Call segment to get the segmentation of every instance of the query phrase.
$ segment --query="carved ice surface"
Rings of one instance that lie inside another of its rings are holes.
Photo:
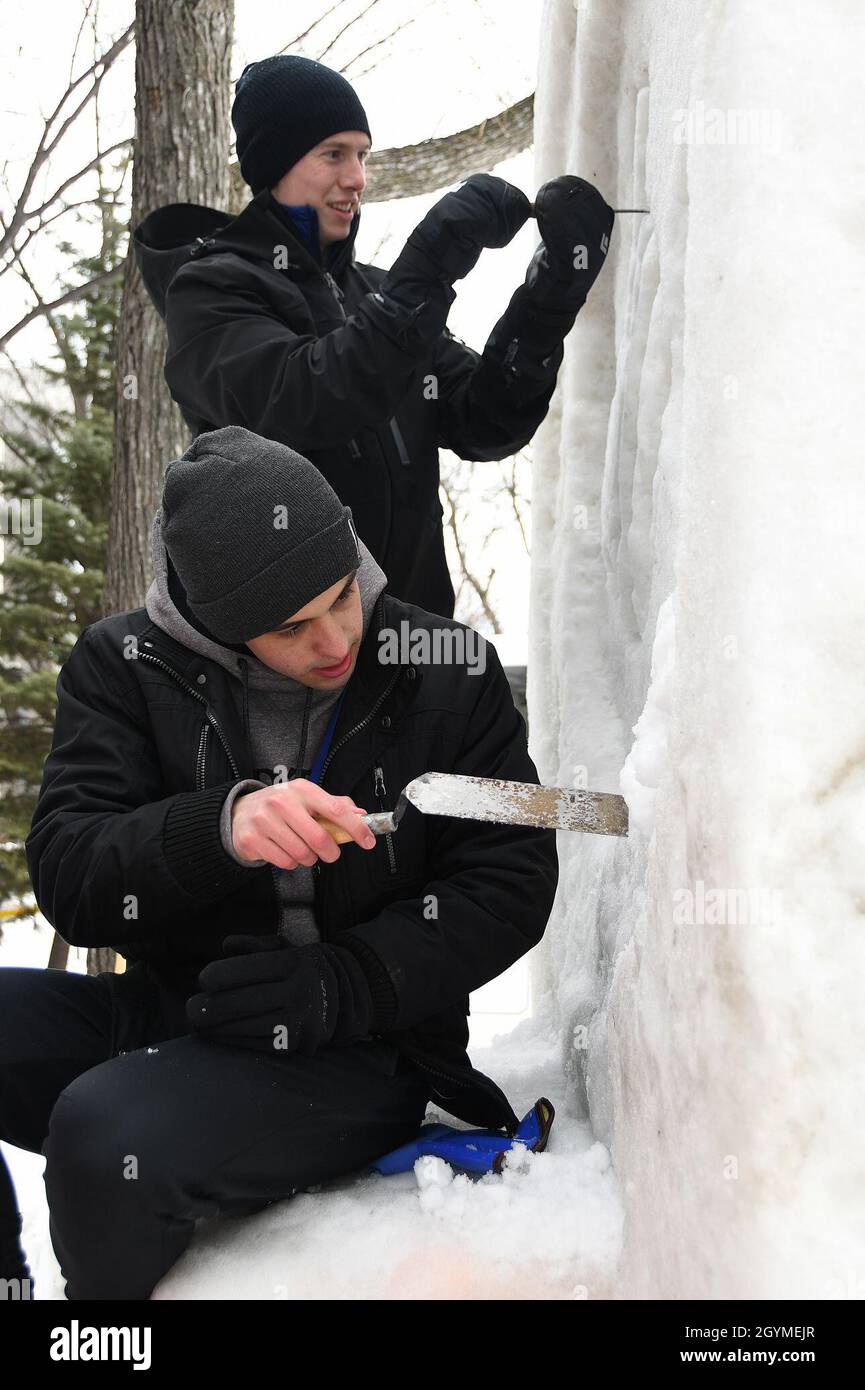
[[[861,1139],[861,1098],[865,1091],[865,740],[865,515],[862,326],[865,321],[865,109],[856,89],[865,15],[855,4],[793,0],[782,9],[748,3],[623,5],[552,0],[545,6],[535,112],[537,185],[567,170],[592,180],[614,208],[649,208],[650,216],[618,215],[607,262],[567,342],[556,395],[534,445],[528,683],[530,745],[542,782],[563,785],[581,767],[588,787],[622,791],[630,805],[629,839],[560,834],[558,899],[541,945],[530,955],[534,994],[559,1037],[575,1106],[610,1150],[625,1202],[625,1240],[615,1288],[623,1298],[850,1298],[850,1271],[862,1278],[865,1243],[865,1151]],[[726,912],[725,904],[780,903],[779,911]]]

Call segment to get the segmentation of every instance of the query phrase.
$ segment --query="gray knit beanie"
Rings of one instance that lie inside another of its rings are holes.
[[[166,549],[185,589],[190,609],[215,637],[226,643],[240,643],[274,629],[362,564],[352,515],[316,466],[290,447],[264,438],[236,425],[198,435],[184,455],[166,467],[161,506],[161,530]]]

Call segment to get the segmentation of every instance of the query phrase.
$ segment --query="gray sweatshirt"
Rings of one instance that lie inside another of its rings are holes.
[[[256,778],[240,780],[230,791],[222,808],[220,828],[224,849],[239,862],[231,840],[231,808],[237,796],[294,777],[308,775],[342,688],[320,692],[270,668],[245,647],[243,654],[248,662],[248,698],[246,719]],[[244,689],[240,658],[241,654],[206,637],[180,612],[170,592],[167,555],[161,532],[161,513],[157,511],[152,528],[152,550],[155,576],[144,601],[150,618],[172,637],[200,655],[224,666],[236,679],[230,684],[242,720]],[[294,944],[301,945],[321,939],[312,910],[314,895],[312,868],[300,864],[295,870],[275,870],[281,910],[279,932]],[[365,637],[376,602],[388,579],[360,538],[361,565],[357,575],[363,615],[363,633]],[[248,862],[250,868],[260,867],[268,861]]]

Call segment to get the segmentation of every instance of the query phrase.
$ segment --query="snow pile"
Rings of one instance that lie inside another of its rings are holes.
[[[413,1172],[388,1176],[362,1173],[301,1194],[240,1222],[225,1220],[200,1223],[194,1244],[155,1291],[154,1299],[219,1298],[297,1300],[559,1300],[609,1298],[620,1239],[619,1224],[609,1218],[619,1207],[607,1148],[590,1137],[586,1127],[565,1116],[553,1150],[538,1155],[521,1148],[508,1155],[503,1174],[471,1178],[431,1154],[417,1159]],[[427,1122],[440,1118],[431,1109]]]
[[[851,56],[865,36],[865,14],[853,3],[792,1],[783,12],[735,0],[686,6],[666,0],[643,6],[547,0],[537,108],[538,182],[569,170],[595,181],[615,208],[650,208],[650,216],[618,216],[609,262],[569,342],[555,404],[536,442],[529,678],[532,748],[542,780],[625,794],[632,814],[629,840],[559,834],[561,881],[555,912],[532,966],[535,1001],[557,1031],[577,1106],[612,1153],[625,1198],[624,1249],[616,1292],[627,1297],[849,1297],[864,1273],[865,1175],[859,1100],[865,1091],[865,1020],[859,998],[865,971],[865,770],[861,706],[865,677],[865,517],[861,449],[865,410],[857,366],[865,307],[863,272],[865,121]]]
[[[488,998],[478,1034],[490,1038],[489,1046],[471,1045],[473,1061],[502,1084],[521,1118],[541,1095],[553,1099],[556,1115],[546,1153],[513,1150],[501,1176],[468,1177],[432,1155],[418,1159],[413,1172],[385,1177],[374,1172],[358,1172],[299,1194],[252,1216],[199,1221],[187,1252],[155,1289],[154,1299],[301,1300],[305,1299],[588,1300],[611,1297],[621,1240],[622,1199],[607,1149],[576,1114],[561,1073],[558,1041],[543,1018],[533,1017],[513,1026],[502,978],[472,997],[473,1039],[480,997]],[[39,1300],[64,1300],[64,1282],[51,1246],[43,1179],[44,1157],[2,1144],[24,1216],[23,1239]],[[44,967],[52,932],[41,918],[39,927],[9,925],[0,944],[0,966]],[[468,1127],[430,1105],[425,1122]],[[70,951],[70,969],[80,974],[86,970],[85,952]]]

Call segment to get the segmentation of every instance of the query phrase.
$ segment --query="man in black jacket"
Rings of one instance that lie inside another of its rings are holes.
[[[351,511],[359,533],[387,574],[390,593],[438,614],[453,615],[454,593],[446,561],[439,494],[439,446],[470,460],[505,459],[529,442],[548,411],[567,335],[605,259],[615,215],[594,187],[568,174],[543,185],[534,204],[542,239],[520,286],[479,354],[452,336],[445,325],[457,282],[472,270],[484,247],[506,246],[532,211],[523,192],[491,174],[474,175],[439,201],[416,227],[389,273],[354,259],[370,132],[362,104],[346,80],[320,63],[288,54],[249,65],[237,83],[233,114],[241,172],[255,195],[238,217],[197,205],[173,204],[154,211],[133,231],[133,247],[144,281],[167,327],[166,381],[194,434],[234,423],[291,446],[313,461]]]
[[[197,1216],[253,1210],[309,1185],[361,1168],[418,1132],[428,1100],[467,1123],[516,1130],[517,1118],[498,1085],[472,1067],[466,1052],[469,995],[528,951],[543,935],[559,877],[554,832],[406,811],[396,832],[375,838],[358,814],[393,808],[403,786],[425,771],[444,771],[538,782],[521,719],[494,648],[486,642],[479,662],[470,628],[397,600],[334,491],[307,460],[235,425],[202,436],[168,469],[153,532],[154,578],[144,608],[106,618],[85,629],[60,672],[54,737],[25,849],[38,907],[71,945],[112,945],[128,961],[126,973],[90,977],[51,971],[0,969],[0,1139],[45,1155],[52,1239],[72,1298],[145,1298],[187,1245]],[[14,1199],[0,1163],[0,1250],[15,1221]],[[332,818],[353,837],[340,851],[319,818]],[[422,663],[415,634],[447,636]],[[391,642],[408,624],[412,646]]]

